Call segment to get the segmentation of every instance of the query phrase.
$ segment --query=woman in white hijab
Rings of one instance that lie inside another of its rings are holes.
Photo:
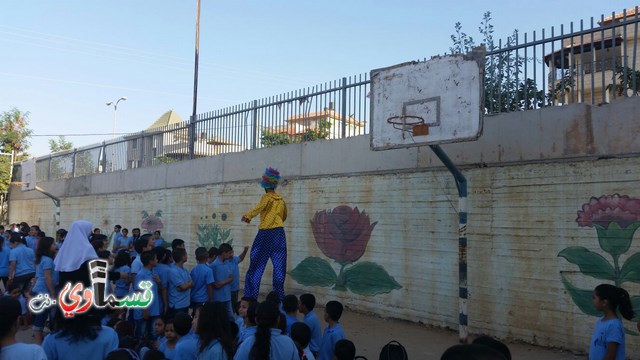
[[[81,282],[86,286],[90,286],[90,277],[88,269],[88,261],[98,258],[96,252],[88,240],[93,228],[93,224],[85,220],[78,220],[72,223],[66,237],[64,245],[59,251],[54,261],[55,270],[60,272],[60,283],[63,287],[68,281],[72,283]]]

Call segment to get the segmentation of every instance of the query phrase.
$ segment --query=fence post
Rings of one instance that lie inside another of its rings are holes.
[[[191,115],[190,120],[188,134],[189,155],[189,159],[194,159],[195,145],[196,138],[195,133],[195,117]]]
[[[257,117],[257,113],[258,113],[257,109],[258,101],[254,99],[253,103],[252,120],[252,142],[251,149],[256,149],[257,147],[258,130]]]
[[[73,153],[72,170],[72,178],[75,177],[76,177],[76,170],[77,152],[77,148],[74,148]]]
[[[342,86],[341,90],[342,94],[341,115],[342,119],[342,130],[341,128],[342,136],[340,137],[345,138],[346,136],[346,123],[347,117],[346,119],[347,111],[347,78],[343,76],[342,81]]]
[[[140,145],[139,143],[140,149],[140,166],[138,167],[146,167],[145,150],[146,145],[145,142],[144,131],[142,131],[139,138],[140,140]]]
[[[52,159],[53,157],[50,153],[49,157],[49,161],[47,171],[46,181],[50,181],[51,179],[51,173]],[[37,177],[37,172],[36,175]]]
[[[102,143],[102,157],[101,162],[102,164],[101,173],[106,173],[106,149],[106,144],[104,140]]]

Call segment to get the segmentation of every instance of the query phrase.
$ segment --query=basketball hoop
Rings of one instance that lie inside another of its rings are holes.
[[[429,134],[429,126],[425,123],[424,118],[418,116],[410,115],[402,115],[398,116],[393,116],[388,118],[387,121],[390,124],[397,130],[402,130],[403,134],[402,135],[404,140],[404,132],[411,131],[413,136],[424,136]]]

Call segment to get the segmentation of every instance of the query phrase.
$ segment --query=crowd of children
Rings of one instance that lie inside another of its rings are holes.
[[[235,256],[231,245],[224,243],[217,248],[198,247],[194,252],[196,263],[189,271],[185,266],[189,258],[183,239],[174,239],[169,250],[159,234],[142,234],[134,228],[130,237],[126,228],[116,225],[111,236],[105,236],[87,221],[76,221],[68,232],[62,229],[58,230],[55,238],[49,237],[37,226],[30,226],[24,223],[5,229],[0,225],[0,278],[4,295],[0,300],[0,359],[64,359],[79,358],[84,360],[159,359],[288,359],[350,360],[357,358],[354,343],[348,340],[339,321],[344,309],[339,301],[328,301],[323,309],[324,330],[319,316],[315,312],[316,298],[311,294],[281,296],[278,291],[272,291],[261,303],[255,297],[243,296],[238,302],[239,286],[239,263],[243,261],[249,249],[246,245],[239,256]],[[57,306],[32,316],[27,309],[29,298],[46,294],[55,300],[65,280],[88,277],[85,261],[96,258],[106,258],[110,265],[108,292],[120,298],[144,291],[139,285],[144,281],[152,282],[153,299],[146,308],[124,309],[93,309],[70,318],[62,317]],[[597,320],[591,344],[589,359],[625,359],[625,329],[617,314],[627,319],[634,318],[629,295],[625,290],[612,285],[602,284],[595,288],[593,298],[594,308],[605,315]],[[440,359],[511,359],[508,347],[489,337],[479,337],[472,344],[452,346]],[[399,343],[389,343],[382,349],[380,359],[409,359],[405,350]],[[18,344],[15,338],[17,330],[32,325],[34,344]],[[79,271],[86,275],[73,275]]]

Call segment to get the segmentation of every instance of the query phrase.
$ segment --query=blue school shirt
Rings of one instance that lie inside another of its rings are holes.
[[[333,327],[326,327],[323,335],[319,351],[319,355],[318,360],[332,360],[335,350],[335,346],[336,342],[342,339],[346,338],[342,328],[340,324],[336,323]]]
[[[191,280],[190,274],[187,269],[176,266],[171,269],[171,273],[169,278],[168,299],[170,308],[177,309],[185,308],[190,306],[190,288],[185,291],[179,291],[178,286],[185,284]]]
[[[40,261],[40,262],[36,267],[36,281],[31,291],[36,294],[48,294],[54,296],[56,294],[49,294],[49,290],[46,283],[45,274],[45,270],[51,270],[51,274],[54,287],[57,285],[59,276],[58,272],[54,270],[54,264],[53,259],[47,256],[43,256]]]
[[[319,351],[320,346],[322,338],[322,328],[321,323],[314,311],[310,311],[309,313],[304,316],[304,323],[308,325],[311,330],[311,339],[309,345],[310,350],[315,353]]]
[[[198,360],[227,360],[229,359],[227,354],[224,350],[220,342],[215,338],[203,351],[198,354]]]
[[[198,356],[199,343],[199,339],[197,335],[189,333],[178,340],[175,347],[173,356],[173,360],[196,360]]]
[[[171,271],[171,267],[169,265],[165,264],[158,263],[153,269],[153,273],[158,275],[159,279],[160,278],[162,289],[167,289],[168,292],[169,284],[169,279]],[[164,299],[163,301],[161,296],[160,298],[161,302],[161,309],[164,309]]]
[[[37,238],[35,236],[31,236],[29,235],[25,237],[25,241],[26,241],[28,247],[35,251],[36,250],[35,245],[36,247],[36,242]]]
[[[131,268],[130,273],[133,274],[137,274],[143,267],[143,265],[139,256],[133,260],[131,264]]]
[[[130,283],[122,279],[118,279],[120,280],[115,281],[114,295],[119,298],[125,297],[125,296],[129,295]],[[126,273],[130,273],[130,268],[128,265],[124,265],[119,267],[114,270],[116,272]]]
[[[299,322],[299,321],[297,318],[297,317],[287,314],[286,315],[286,327],[285,334],[289,336],[290,336],[291,332],[291,328],[294,323]]]
[[[47,356],[41,346],[33,344],[15,343],[14,344],[2,347],[0,354],[0,360],[11,360],[15,359],[32,360],[47,360]]]
[[[15,261],[16,265],[15,269],[14,276],[20,276],[35,273],[35,267],[34,263],[35,259],[34,251],[23,244],[11,249],[9,260],[10,262]]]
[[[45,337],[42,346],[49,360],[64,360],[69,359],[71,353],[74,359],[91,360],[104,360],[109,353],[118,348],[118,337],[116,332],[111,328],[102,326],[98,333],[97,338],[92,340],[88,339],[84,339],[80,341],[73,342],[67,337],[61,337],[57,334],[53,333]]]
[[[225,262],[226,263],[227,263],[231,270],[231,272],[233,276],[233,280],[230,285],[231,285],[230,291],[234,292],[235,291],[239,291],[239,283],[240,285],[239,279],[240,275],[239,272],[239,268],[238,264],[242,261],[241,260],[239,256],[235,256]]]
[[[129,249],[130,246],[132,241],[132,237],[128,236],[128,237],[121,236],[119,240],[119,246],[124,248],[125,249]]]
[[[134,289],[137,291],[142,290],[139,286],[140,282],[145,281],[151,281],[153,285],[152,286],[153,299],[149,305],[148,309],[150,317],[159,316],[161,312],[160,301],[157,285],[153,278],[153,273],[146,268],[142,268],[137,274],[134,281]],[[134,308],[134,320],[138,320],[143,319],[143,309],[139,308]]]
[[[8,277],[9,273],[9,258],[11,250],[9,246],[7,241],[5,241],[4,245],[3,245],[1,250],[0,248],[0,277]]]
[[[191,303],[203,303],[209,301],[208,294],[208,285],[214,283],[214,278],[213,273],[211,268],[204,264],[197,264],[191,271],[190,275],[192,280],[193,280],[194,286],[191,290]]]
[[[248,326],[250,327],[245,327],[240,330],[238,343],[241,343],[250,337],[255,335],[257,328],[257,326]]]
[[[282,335],[280,329],[275,329],[271,328],[270,359],[287,360],[298,360],[300,359],[298,351],[293,341],[288,336]],[[240,344],[233,360],[249,360],[249,355],[255,341],[255,335],[248,338]]]
[[[173,360],[175,357],[175,346],[173,350],[168,347],[166,342],[161,342],[158,348],[159,351],[162,352],[167,360]]]
[[[216,282],[224,281],[228,278],[231,273],[231,269],[218,258],[216,258],[210,265],[213,271],[213,275]],[[222,302],[231,301],[231,288],[230,284],[226,284],[220,288],[216,288],[214,291],[213,300],[216,302]]]
[[[598,319],[592,336],[589,354],[589,360],[604,359],[607,352],[608,343],[619,343],[616,353],[615,360],[625,360],[625,339],[624,328],[621,320],[617,318],[604,321],[602,317]]]

